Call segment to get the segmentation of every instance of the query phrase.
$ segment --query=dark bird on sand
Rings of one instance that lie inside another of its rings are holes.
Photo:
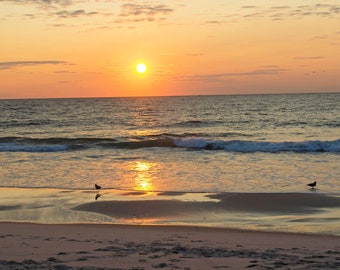
[[[96,201],[100,196],[101,198],[101,194],[96,194],[95,199]]]
[[[102,187],[96,184],[95,185],[95,189],[101,189]]]
[[[314,188],[316,186],[317,182],[315,181],[312,183],[307,184],[307,186],[310,186],[308,187]]]

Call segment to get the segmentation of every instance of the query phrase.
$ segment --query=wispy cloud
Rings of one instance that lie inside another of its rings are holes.
[[[311,56],[307,57],[297,57],[293,59],[295,60],[312,60],[323,59],[326,57],[320,56]]]
[[[332,17],[340,15],[340,4],[316,4],[312,5],[302,5],[290,6],[286,5],[280,6],[274,6],[267,8],[261,6],[257,6],[251,5],[241,7],[238,14],[227,15],[224,17],[231,19],[235,22],[244,19],[252,19],[265,18],[273,20],[283,20],[288,18],[292,18],[301,19],[301,18],[314,16],[319,17]]]
[[[205,54],[201,53],[190,53],[186,54],[186,56],[197,57],[199,56],[203,56]]]
[[[150,15],[154,16],[160,14],[167,14],[173,12],[173,9],[170,8],[163,4],[159,5],[139,4],[134,4],[130,3],[128,4],[124,4],[120,7],[122,7],[122,12],[119,16],[135,16],[146,15],[150,16]]]
[[[83,16],[89,16],[96,15],[99,13],[97,12],[87,12],[84,10],[78,10],[70,11],[66,10],[63,10],[56,12],[53,14],[61,18],[69,18]]]
[[[213,20],[209,20],[211,21],[206,21],[207,24],[219,24],[223,22],[224,21]]]
[[[68,18],[73,18],[83,16],[90,16],[99,14],[95,11],[88,12],[81,8],[75,9],[70,9],[71,6],[77,5],[82,7],[84,5],[80,5],[83,1],[61,0],[36,0],[38,1],[30,0],[1,0],[0,2],[8,3],[19,6],[27,5],[28,6],[32,6],[38,10],[36,12],[32,13],[20,14],[25,18],[34,19],[44,17],[55,17],[63,19]]]
[[[51,60],[53,61],[22,61],[4,62],[0,62],[0,70],[12,69],[14,68],[31,66],[46,65],[64,65],[69,64],[68,62],[64,61],[57,61]]]
[[[312,37],[312,39],[321,40],[327,39],[328,37],[328,35],[320,35]]]
[[[70,0],[1,0],[1,2],[6,2],[16,4],[32,4],[43,7],[52,6],[61,6],[63,7],[72,5],[76,1]]]
[[[240,8],[245,9],[255,9],[259,7],[252,5],[246,5],[248,6],[243,6]]]
[[[290,9],[290,6],[274,6],[272,7],[271,8],[271,9],[276,10],[285,10]]]
[[[175,10],[163,4],[155,4],[157,5],[147,4],[126,3],[121,5],[121,11],[119,15],[120,18],[115,21],[116,23],[137,22],[144,22],[161,21],[165,19],[164,16],[170,14]]]
[[[116,17],[114,23],[126,23],[151,22],[155,21],[159,22],[165,20],[166,16],[175,11],[174,9],[165,4],[154,2],[150,2],[127,0],[112,1],[106,0],[98,0],[94,1],[89,5],[83,0],[4,0],[0,0],[0,4],[2,2],[19,6],[28,5],[37,9],[37,12],[26,14],[17,14],[20,16],[31,19],[50,17],[61,19],[68,19],[93,16],[102,16],[108,18]],[[65,24],[52,24],[59,27]]]
[[[293,7],[289,8],[288,6],[283,9],[279,10],[282,12],[279,14],[272,14],[272,16],[282,17],[295,17],[300,18],[308,16],[329,17],[327,16],[339,15],[340,7],[340,5],[332,4],[317,4],[315,5],[308,5]]]
[[[76,72],[73,72],[65,70],[58,70],[60,71],[56,71],[53,73],[60,74],[72,74]]]
[[[198,74],[194,75],[182,76],[177,77],[178,80],[185,81],[211,81],[222,80],[231,77],[255,76],[274,75],[287,71],[287,69],[279,68],[274,68],[270,69],[262,69],[250,71],[240,72],[221,73],[207,74]]]

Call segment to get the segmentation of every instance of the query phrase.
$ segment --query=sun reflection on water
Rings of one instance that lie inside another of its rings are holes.
[[[155,181],[153,178],[153,172],[158,169],[157,168],[157,164],[153,163],[137,161],[134,165],[134,169],[136,173],[135,179],[135,190],[139,190],[143,191],[150,192],[154,191],[155,189],[154,185]]]

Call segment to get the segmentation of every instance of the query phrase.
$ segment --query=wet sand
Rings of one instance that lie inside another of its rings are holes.
[[[113,190],[66,190],[52,189],[0,188],[0,222],[28,222],[54,224],[71,224],[75,223],[96,224],[157,225],[178,225],[219,227],[252,230],[336,235],[340,236],[340,199],[338,195],[323,194],[318,192],[300,193],[192,193],[166,192],[121,191]]]
[[[340,238],[336,236],[325,236],[301,234],[262,232],[228,229],[182,226],[142,226],[120,225],[64,224],[50,225],[27,223],[13,223],[1,222],[0,227],[1,250],[0,257],[0,269],[130,269],[184,269],[188,270],[207,269],[340,269]]]
[[[74,210],[99,213],[118,218],[130,218],[134,216],[142,218],[155,218],[181,215],[198,214],[202,212],[237,212],[292,214],[302,214],[315,213],[325,208],[340,208],[340,197],[330,196],[319,194],[287,193],[219,193],[215,194],[205,195],[212,200],[203,201],[191,200],[170,199],[154,200],[142,200],[144,199],[126,201],[116,200],[101,201],[91,202],[79,205],[73,208]]]
[[[96,201],[97,191],[81,191],[38,189],[1,189],[0,220],[0,269],[117,269],[184,269],[188,270],[201,269],[340,269],[340,252],[339,221],[340,197],[314,193],[303,194],[297,193],[260,193],[231,193],[209,194],[159,193],[102,191]],[[299,233],[282,232],[288,230]],[[246,226],[254,230],[245,230]]]

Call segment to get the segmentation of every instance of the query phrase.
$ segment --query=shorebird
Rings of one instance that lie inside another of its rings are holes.
[[[310,186],[308,187],[314,188],[316,186],[317,182],[315,181],[312,183],[307,184],[307,186]]]
[[[95,199],[96,200],[102,195],[100,194],[96,194]]]
[[[95,189],[101,189],[101,186],[100,186],[96,184],[95,185]]]

